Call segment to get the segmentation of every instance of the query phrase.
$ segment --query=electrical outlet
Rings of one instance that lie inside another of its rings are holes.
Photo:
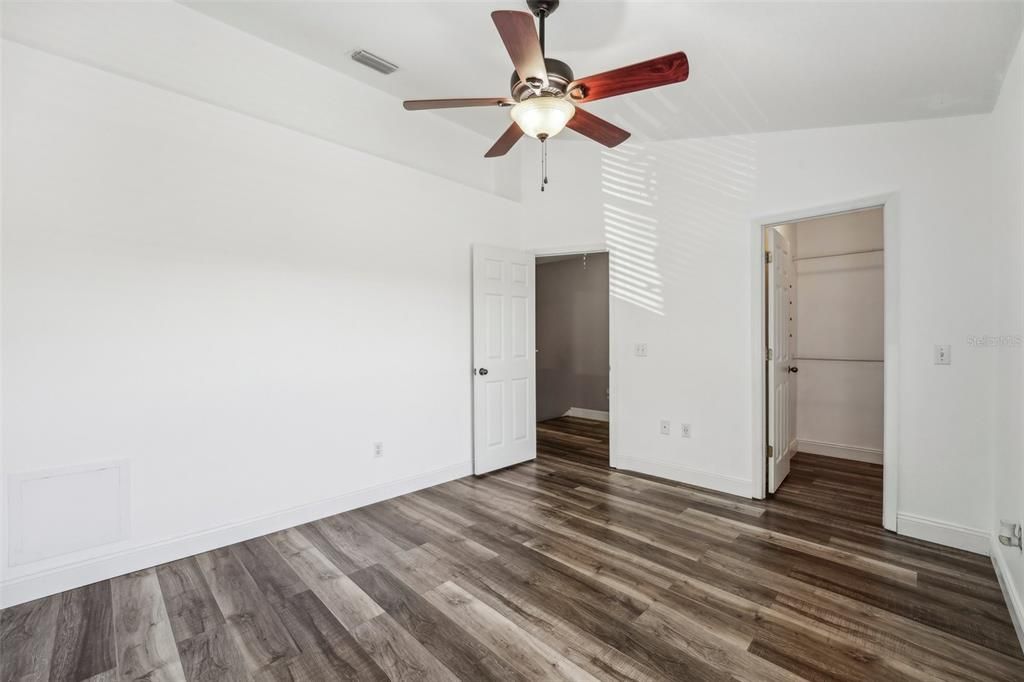
[[[666,436],[670,435],[671,430],[671,426],[670,421],[666,420],[660,420],[660,431],[661,435],[665,435]]]
[[[998,532],[998,540],[1001,545],[1008,547],[1016,547],[1019,551],[1024,551],[1024,543],[1022,543],[1022,538],[1024,525],[1024,521],[1016,522],[1009,520],[1000,520],[1000,528]]]
[[[374,458],[380,458],[384,456],[384,447],[382,442],[375,442],[373,445]]]
[[[951,345],[935,345],[934,350],[934,364],[939,365],[951,365]]]
[[[648,344],[644,343],[636,343],[634,350],[634,355],[637,357],[647,357],[648,353]]]
[[[681,425],[681,432],[683,438],[691,438],[691,428],[690,424],[685,423]]]

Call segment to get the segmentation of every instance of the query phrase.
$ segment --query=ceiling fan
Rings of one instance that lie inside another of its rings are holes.
[[[684,81],[689,75],[688,59],[682,51],[577,80],[566,62],[545,56],[545,19],[557,9],[560,0],[528,0],[527,5],[539,21],[539,38],[531,13],[515,11],[493,11],[491,16],[515,68],[511,78],[511,97],[411,100],[403,102],[406,110],[418,110],[487,106],[510,107],[512,123],[485,155],[489,158],[505,155],[524,134],[544,142],[567,127],[608,147],[614,147],[626,140],[630,133],[577,106],[597,100]]]

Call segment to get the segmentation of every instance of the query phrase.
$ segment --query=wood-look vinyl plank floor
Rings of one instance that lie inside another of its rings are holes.
[[[461,479],[312,523],[7,609],[0,616],[0,681],[158,680],[559,680],[1024,680],[1024,658],[988,558],[890,534],[881,528],[881,467],[803,454],[795,457],[790,476],[770,502],[748,500],[608,468],[608,424],[575,418],[562,418],[538,424],[538,460],[478,478]]]

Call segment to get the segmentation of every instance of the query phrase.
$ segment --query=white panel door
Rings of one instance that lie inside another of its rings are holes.
[[[788,474],[792,457],[796,451],[796,369],[794,361],[796,327],[794,320],[796,313],[796,282],[793,254],[787,239],[774,229],[768,229],[768,248],[771,258],[768,269],[768,345],[769,349],[768,376],[769,395],[768,402],[768,442],[771,455],[768,460],[768,492],[774,493]]]
[[[535,293],[534,289],[535,257],[530,253],[504,248],[475,245],[473,251],[474,467],[477,475],[536,458],[535,390]]]

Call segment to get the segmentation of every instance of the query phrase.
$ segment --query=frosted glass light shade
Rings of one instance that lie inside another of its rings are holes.
[[[558,134],[575,114],[575,108],[573,104],[559,97],[547,96],[540,96],[527,99],[513,106],[510,112],[511,117],[519,126],[525,134],[538,139],[545,139]]]

